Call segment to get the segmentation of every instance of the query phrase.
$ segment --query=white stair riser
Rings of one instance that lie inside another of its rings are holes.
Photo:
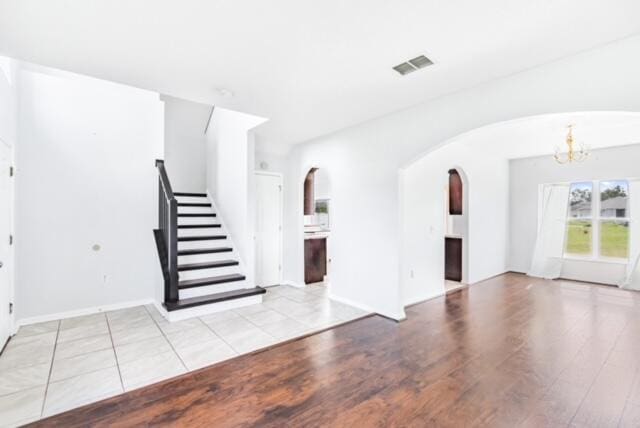
[[[209,227],[205,228],[182,229],[178,229],[178,237],[187,236],[202,236],[206,235],[225,234],[224,229],[220,227],[216,228]]]
[[[180,203],[211,203],[211,201],[206,197],[193,197],[175,196],[176,200]]]
[[[189,249],[209,248],[218,247],[231,247],[231,242],[227,239],[218,239],[214,240],[189,241],[178,242],[178,250]],[[216,236],[217,234],[211,234]]]
[[[205,262],[222,260],[233,259],[237,260],[237,257],[235,256],[233,251],[230,252],[214,253],[194,255],[182,256],[178,256],[178,264],[182,264],[201,263]]]
[[[212,313],[224,311],[230,309],[242,307],[261,303],[263,294],[215,303],[195,307],[191,308],[168,312],[163,309],[161,311],[162,315],[168,320],[172,322],[178,321],[205,315]]]
[[[214,217],[178,217],[178,225],[199,224],[219,224],[218,218]]]
[[[179,298],[182,299],[207,295],[246,288],[248,287],[245,281],[237,281],[228,283],[208,285],[209,286],[196,287],[187,289],[183,289],[179,291]]]
[[[178,213],[199,213],[197,214],[206,213],[213,213],[212,207],[197,207],[183,206],[179,206],[178,209]]]
[[[235,265],[233,266],[229,266],[217,268],[205,269],[199,269],[184,271],[179,271],[179,278],[181,281],[184,280],[196,279],[216,276],[234,274],[242,274],[239,265]]]

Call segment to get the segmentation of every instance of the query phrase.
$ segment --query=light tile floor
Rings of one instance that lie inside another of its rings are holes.
[[[325,286],[309,285],[303,289],[286,286],[268,287],[263,303],[173,323],[168,323],[152,305],[144,306],[80,317],[25,326],[12,338],[4,353],[0,357],[0,426],[16,426],[147,385],[268,346],[364,316],[367,312],[327,299]]]

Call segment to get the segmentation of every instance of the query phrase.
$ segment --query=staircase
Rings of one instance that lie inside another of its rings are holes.
[[[159,227],[154,232],[165,283],[164,292],[164,302],[165,316],[171,321],[178,320],[237,307],[260,303],[265,292],[264,288],[252,286],[241,272],[241,264],[232,242],[216,213],[212,202],[205,193],[195,193],[173,192],[162,160],[156,160],[159,176]]]

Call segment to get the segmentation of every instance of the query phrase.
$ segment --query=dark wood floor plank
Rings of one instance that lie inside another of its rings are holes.
[[[547,281],[516,274],[506,274],[451,294],[406,308],[408,320],[398,323],[375,315],[317,334],[219,364],[34,423],[33,426],[118,426],[321,427],[525,426],[634,426],[640,418],[640,361],[635,357],[640,349],[640,295],[626,291],[568,281]]]

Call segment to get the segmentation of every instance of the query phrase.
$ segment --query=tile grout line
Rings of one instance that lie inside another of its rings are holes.
[[[350,321],[350,318],[343,318],[337,315],[338,323],[331,323],[325,326],[318,326],[316,327],[310,326],[304,322],[299,320],[284,313],[275,308],[269,308],[299,323],[304,325],[306,328],[306,333],[308,333],[325,329],[341,323]],[[306,304],[308,302],[298,302],[294,300],[289,298],[285,295],[282,295],[279,297],[284,298],[290,302],[300,305]],[[321,298],[331,303],[331,299],[328,298],[328,296],[316,296]],[[315,310],[306,315],[314,313],[322,313],[322,311],[317,311]]]
[[[311,333],[316,331],[320,331],[342,323],[347,322],[354,318],[344,318],[340,316],[336,316],[339,322],[330,324],[323,326],[319,326],[313,327],[298,319],[288,315],[275,308],[270,308],[273,310],[305,326],[305,333]],[[304,293],[311,294],[316,297],[318,297],[322,300],[331,303],[332,301],[327,295],[323,295],[319,296],[308,291],[303,291]],[[278,295],[282,298],[284,298],[290,302],[300,305],[305,305],[309,302],[298,302],[290,298],[285,295]],[[314,313],[322,313],[322,310],[315,310],[306,315]]]
[[[174,353],[177,357],[183,366],[183,367],[186,371],[187,372],[191,372],[190,371],[182,359],[174,346],[166,335],[164,331],[159,325],[155,318],[150,313],[148,308],[147,309],[146,305],[143,306],[148,315],[149,315],[156,326],[160,331],[161,334],[165,339],[171,348]]]
[[[265,305],[266,308],[279,314],[286,317],[289,320],[291,320],[303,325],[304,325],[305,329],[305,333],[310,333],[309,329],[315,330],[315,328],[311,327],[300,321],[282,312],[275,308]],[[268,335],[272,337],[277,340],[282,340],[269,333],[256,323],[252,321],[246,316],[232,309],[233,311],[246,320]],[[278,292],[274,292],[279,298],[283,298],[293,303],[298,304],[304,304],[301,302],[297,302],[291,299],[284,295],[279,294]],[[260,304],[264,305],[264,301]]]
[[[53,366],[55,358],[55,353],[57,346],[58,338],[60,333],[61,325],[61,320],[58,320],[58,327],[56,331],[56,337],[51,357],[51,362],[44,393],[42,405],[39,419],[42,419],[47,398]]]
[[[244,319],[251,324],[259,329],[259,330],[273,338],[277,340],[277,338],[271,334],[264,330],[256,323],[252,321],[244,315],[240,313],[236,312],[240,317]],[[266,312],[270,310],[271,310],[281,315],[285,315],[273,309],[266,306],[267,310],[262,312]],[[255,313],[260,313],[258,312],[257,312]]]
[[[205,322],[199,317],[198,317],[209,329],[235,352],[239,356],[247,354],[253,352],[253,351],[242,353],[237,350],[232,344],[225,340],[223,336],[215,332],[215,331],[209,324]],[[229,309],[229,310],[248,322],[273,339],[277,340],[281,340],[264,330],[262,328],[242,314],[234,310],[240,308]],[[266,309],[265,311],[272,310],[282,315],[286,316],[286,315],[279,312],[269,306],[265,305]],[[280,297],[284,297],[275,292],[273,293]],[[264,300],[259,304],[264,306]],[[288,315],[287,318],[293,319],[288,317]]]
[[[333,324],[326,326],[312,327],[301,321],[286,314],[275,308],[272,308],[266,305],[265,305],[268,309],[286,317],[286,319],[291,320],[303,325],[306,328],[300,333],[303,335],[311,333],[325,329],[331,327]],[[240,313],[236,312],[239,315],[258,328],[265,333],[277,340],[283,340],[276,337],[266,331],[259,325]],[[289,298],[285,295],[279,294],[278,292],[274,292],[279,298],[283,298],[292,303],[299,305],[307,305],[307,302],[298,302],[294,300]],[[317,296],[324,300],[331,301],[325,296]],[[315,296],[315,294],[305,291],[300,290],[301,292],[311,294]],[[346,320],[343,320],[339,317],[340,322],[344,322]],[[319,312],[315,310],[310,313]],[[298,336],[294,336],[294,338]]]
[[[112,336],[112,332],[108,316],[105,314],[106,321],[109,333],[109,337],[112,345],[112,350],[115,358],[116,364],[116,368],[117,368],[120,381],[123,393],[125,392],[124,384],[123,382],[122,375],[118,358],[115,348],[115,344]]]
[[[82,340],[86,340],[92,338],[105,335],[111,333],[103,333],[101,334],[94,334],[89,336],[76,338],[76,339],[61,342],[61,344],[73,344],[74,342],[78,342]],[[100,349],[84,352],[69,357],[61,358],[64,359],[68,359],[77,357],[85,355],[107,349],[108,348],[103,348],[105,349]],[[58,320],[61,332],[62,330],[62,321],[66,319],[63,319]],[[90,324],[99,324],[99,322],[94,322]],[[105,320],[106,318],[106,312],[102,312],[105,314]],[[68,330],[75,328],[79,327],[73,327]],[[58,341],[56,338],[56,344]],[[96,314],[91,314],[94,315]]]
[[[238,308],[234,309],[229,309],[229,311],[234,313],[240,318],[245,320],[276,340],[275,343],[243,353],[238,352],[237,356],[246,355],[259,350],[266,349],[279,344],[284,343],[328,330],[355,320],[360,317],[352,318],[345,318],[339,317],[337,322],[322,326],[311,327],[304,323],[283,313],[276,309],[266,305],[267,309],[265,312],[270,310],[284,316],[289,320],[294,321],[304,326],[305,329],[297,335],[290,337],[277,338],[269,333],[260,326],[253,322],[245,315],[237,311]],[[276,298],[283,298],[292,303],[299,305],[308,305],[307,301],[298,302],[283,295],[274,292],[278,297]],[[224,340],[223,336],[216,333],[210,325],[202,320],[212,331],[233,349],[236,350],[231,344]],[[331,301],[327,296],[319,296],[322,300]]]
[[[223,336],[215,332],[211,326],[207,323],[203,321],[200,317],[197,318],[217,337],[221,340],[235,352],[237,354],[233,357],[236,357],[245,354],[242,354],[237,350],[228,342],[224,338]],[[241,314],[236,314],[238,315],[242,318]],[[236,312],[231,309],[235,314]]]

